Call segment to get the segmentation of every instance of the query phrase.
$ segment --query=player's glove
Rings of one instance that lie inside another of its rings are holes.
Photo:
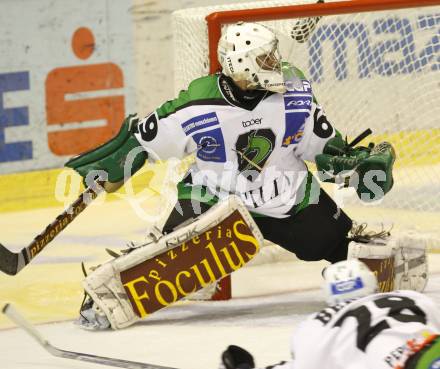
[[[360,199],[367,202],[381,199],[385,194],[391,190],[393,183],[392,169],[396,157],[395,152],[391,144],[387,142],[382,142],[376,145],[370,143],[367,147],[359,146],[354,148],[355,142],[358,142],[372,131],[367,130],[350,144],[339,135],[329,140],[324,148],[323,153],[316,156],[315,159],[320,179],[326,182],[342,183],[346,187],[354,187]]]
[[[238,346],[230,345],[222,354],[221,358],[223,363],[220,365],[220,369],[251,369],[255,368],[255,365],[253,357],[248,351]]]
[[[137,127],[139,120],[135,114],[128,116],[123,122],[120,131],[116,136],[106,143],[92,150],[79,155],[68,161],[64,166],[74,169],[83,177],[85,186],[90,186],[97,177],[106,182],[104,186],[108,193],[119,188],[123,183],[126,180],[143,166],[148,157],[147,152],[143,150],[141,146],[134,135],[138,128]],[[106,177],[98,176],[98,173],[106,173]]]

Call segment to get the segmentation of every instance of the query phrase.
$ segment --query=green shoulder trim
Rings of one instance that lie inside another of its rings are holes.
[[[304,180],[300,187],[298,191],[299,194],[303,194],[303,200],[299,203],[295,205],[293,211],[293,215],[297,214],[302,210],[309,206],[311,199],[311,197],[312,193],[311,193],[313,181],[316,181],[310,171],[308,171],[307,176]]]
[[[187,90],[182,90],[176,99],[168,101],[162,105],[157,110],[157,112],[159,119],[164,118],[187,106],[195,104],[206,104],[211,101],[220,100],[224,100],[218,87],[217,80],[218,82],[219,75],[209,75],[194,80],[190,83]]]
[[[307,79],[305,75],[302,70],[301,70],[295,66],[287,62],[282,62],[282,69],[285,79],[288,79],[296,77],[300,79]]]

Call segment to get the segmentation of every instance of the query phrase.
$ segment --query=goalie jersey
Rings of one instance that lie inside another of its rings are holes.
[[[440,311],[433,301],[426,296],[414,291],[405,290],[386,293],[380,293],[328,307],[321,311],[312,315],[294,331],[291,345],[292,361],[270,367],[274,369],[303,369],[316,368],[337,369],[345,368],[356,369],[399,369],[404,368],[406,359],[437,337],[437,345],[440,344],[438,337],[440,333]],[[438,357],[436,364],[440,366],[440,349]]]
[[[195,152],[195,162],[190,170],[193,184],[207,186],[211,192],[221,198],[231,193],[238,195],[250,211],[274,217],[282,217],[294,204],[308,205],[309,193],[311,178],[304,161],[314,161],[315,155],[321,153],[327,141],[336,135],[336,131],[327,120],[322,109],[315,101],[310,84],[299,70],[292,66],[283,66],[288,91],[283,94],[260,90],[242,91],[224,74],[206,76],[195,80],[174,100],[165,103],[140,122],[136,138],[149,153],[149,159],[164,160],[171,158],[182,158]]]

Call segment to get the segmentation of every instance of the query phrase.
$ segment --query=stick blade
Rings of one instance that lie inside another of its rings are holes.
[[[19,266],[19,256],[21,256],[21,254],[17,254],[9,250],[4,246],[0,243],[0,270],[5,273],[9,275],[16,275],[22,268],[25,264],[23,259],[23,264],[20,268]]]

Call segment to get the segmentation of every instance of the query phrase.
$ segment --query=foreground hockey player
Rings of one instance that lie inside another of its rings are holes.
[[[356,369],[431,369],[440,368],[440,310],[430,298],[417,292],[405,290],[386,293],[374,293],[377,289],[377,282],[374,274],[360,261],[354,259],[336,263],[326,268],[324,273],[325,283],[324,288],[329,306],[321,311],[311,315],[294,330],[291,345],[292,360],[267,367],[267,369],[339,369],[343,368]],[[231,345],[222,354],[221,369],[250,369],[255,367],[254,359],[250,353],[238,346]]]
[[[298,258],[308,261],[325,259],[331,263],[346,259],[351,236],[352,221],[321,188],[306,166],[305,161],[315,162],[324,180],[354,187],[360,198],[366,201],[381,199],[393,186],[392,170],[395,156],[392,146],[385,142],[376,145],[358,146],[348,143],[330,123],[314,96],[310,83],[299,69],[282,61],[279,53],[277,36],[269,29],[256,23],[240,23],[227,26],[219,43],[218,54],[223,72],[194,80],[176,99],[165,103],[142,120],[130,115],[124,122],[118,135],[106,144],[72,159],[65,165],[75,169],[89,185],[99,171],[107,181],[105,186],[122,184],[148,160],[179,158],[195,153],[195,162],[182,182],[178,184],[178,202],[163,227],[163,234],[171,234],[181,224],[186,224],[231,194],[237,196],[251,214],[263,237],[296,254]],[[230,241],[222,234],[225,242]]]

